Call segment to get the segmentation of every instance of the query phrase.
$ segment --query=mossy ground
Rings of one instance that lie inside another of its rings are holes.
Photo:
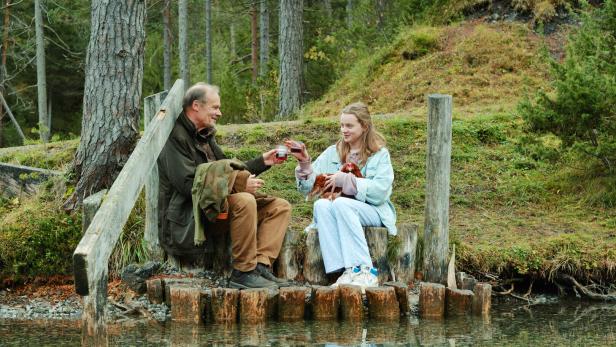
[[[515,105],[526,89],[533,90],[546,86],[546,68],[541,57],[541,39],[519,24],[494,25],[466,23],[454,26],[438,28],[425,27],[403,33],[392,46],[362,61],[321,100],[306,106],[303,118],[296,122],[220,127],[219,142],[230,156],[248,160],[290,137],[305,142],[314,157],[338,139],[338,125],[335,116],[346,103],[361,100],[368,102],[374,113],[388,113],[375,117],[375,125],[387,138],[395,172],[393,201],[397,209],[399,222],[416,223],[423,227],[425,177],[426,117],[425,98],[428,93],[436,92],[453,94],[454,106],[450,209],[450,241],[457,244],[458,267],[467,271],[498,274],[503,276],[524,275],[547,278],[556,271],[564,271],[582,279],[614,280],[616,261],[616,177],[603,175],[594,161],[580,159],[576,153],[562,151],[554,137],[536,138],[525,134],[523,122],[515,112]],[[265,192],[286,198],[294,205],[291,228],[302,229],[311,221],[311,205],[296,190],[293,171],[296,163],[290,160],[263,174]],[[7,238],[11,229],[32,234],[37,224],[20,222],[26,215],[34,215],[26,202],[3,201],[0,205],[0,214],[4,222],[0,227],[0,237]],[[63,168],[67,163],[46,164],[46,155],[35,153],[31,155],[3,155],[2,160],[35,166],[39,163],[54,168]],[[138,245],[135,237],[142,226],[138,213],[133,213],[129,240]],[[38,208],[61,215],[58,198],[55,206],[45,205],[39,196]],[[14,243],[0,242],[0,261],[5,262],[6,247],[26,247]],[[71,158],[77,145],[68,145],[60,158]],[[5,267],[0,274],[12,274],[11,270]],[[75,239],[69,239],[66,244],[74,246]],[[64,256],[69,259],[71,246]]]

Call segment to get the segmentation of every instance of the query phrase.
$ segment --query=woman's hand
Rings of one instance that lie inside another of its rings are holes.
[[[327,175],[327,177],[325,183],[325,190],[332,190],[336,188],[334,187],[342,187],[345,177],[345,176],[349,174],[347,173],[339,171],[335,173]]]
[[[307,151],[307,149],[304,143],[296,141],[290,140],[285,140],[284,142],[285,146],[289,149],[289,153],[295,157],[296,157],[298,161],[300,161],[304,162],[310,160],[310,157]],[[301,151],[297,151],[297,148],[301,149],[299,150]]]

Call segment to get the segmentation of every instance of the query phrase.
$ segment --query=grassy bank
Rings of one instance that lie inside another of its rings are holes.
[[[358,62],[349,74],[341,79],[324,98],[305,107],[302,118],[297,122],[220,127],[219,141],[230,156],[248,160],[288,138],[304,141],[314,157],[337,140],[339,128],[335,116],[345,104],[359,99],[369,103],[374,113],[382,113],[376,118],[375,125],[387,138],[395,172],[393,201],[398,211],[398,221],[423,224],[425,173],[426,119],[425,94],[436,92],[452,94],[454,98],[453,141],[451,175],[450,226],[451,242],[457,244],[458,268],[475,273],[490,273],[506,277],[523,275],[538,278],[548,278],[557,272],[572,274],[579,279],[616,280],[616,177],[602,175],[597,162],[579,159],[574,152],[563,152],[554,137],[531,137],[524,130],[524,124],[515,111],[515,105],[526,91],[545,87],[546,67],[541,56],[543,40],[521,24],[485,24],[468,22],[450,27],[423,27],[403,32],[393,44]],[[68,216],[59,209],[63,196],[54,192],[56,185],[50,185],[39,197],[22,201],[14,199],[0,202],[0,216],[4,222],[0,227],[0,275],[36,275],[70,271],[70,255],[79,238],[78,216]],[[265,192],[286,198],[294,205],[291,228],[302,229],[310,222],[311,206],[296,190],[293,172],[296,162],[289,161],[264,173]],[[0,151],[0,161],[56,169],[66,168],[76,148],[75,141],[52,146],[56,152],[51,156],[48,149],[32,147],[27,151]],[[139,259],[139,234],[142,229],[142,208],[138,205],[128,224],[119,249],[114,256],[114,269],[126,262]],[[65,248],[51,248],[64,262],[64,267],[51,267],[37,260],[37,254],[47,254],[44,247],[35,248],[33,241],[35,235]],[[22,266],[15,266],[22,258],[26,254],[29,260]],[[42,219],[55,228],[41,229]],[[61,230],[73,230],[65,236]],[[73,220],[69,228],[66,218]]]

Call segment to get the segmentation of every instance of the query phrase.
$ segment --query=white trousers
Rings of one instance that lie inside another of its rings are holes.
[[[340,269],[353,267],[359,265],[364,265],[372,267],[372,263],[364,232],[363,226],[383,226],[375,206],[349,198],[339,197],[334,200],[320,199],[315,202],[313,209],[314,217],[318,232],[320,246],[326,273],[333,272]]]

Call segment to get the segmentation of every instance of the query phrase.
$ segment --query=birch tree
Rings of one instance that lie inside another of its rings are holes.
[[[171,10],[171,0],[164,0],[163,11],[162,10],[163,20],[163,72],[164,78],[163,85],[165,90],[170,90],[172,85],[171,84],[172,77],[171,74],[171,28],[170,24]]]
[[[269,15],[268,0],[261,0],[260,7],[260,24],[259,22],[260,31],[259,68],[259,76],[263,77],[267,75],[268,70],[269,52]]]
[[[211,10],[212,12],[211,5],[211,0],[205,0],[205,29],[206,51],[206,79],[207,83],[212,84],[212,52],[211,29]]]
[[[188,0],[179,0],[178,22],[179,32],[179,46],[180,74],[185,83],[186,90],[190,85],[189,57],[188,50],[188,25],[187,20],[188,4]]]
[[[41,0],[34,0],[35,12],[36,50],[37,74],[38,109],[39,121],[39,135],[42,142],[47,143],[49,139],[50,126],[50,122],[48,118],[47,107],[47,85],[46,78],[45,55],[45,48]]]
[[[279,38],[280,70],[279,119],[284,119],[289,118],[292,114],[298,110],[301,104],[301,95],[303,46],[302,39],[303,35],[302,24],[303,0],[281,0],[280,3]]]
[[[91,27],[89,43],[86,56],[83,113],[80,144],[76,155],[73,170],[78,180],[74,194],[65,204],[65,208],[74,208],[82,202],[84,198],[104,188],[109,188],[132,152],[138,137],[145,40],[145,22],[146,8],[144,0],[99,0],[91,2]]]

